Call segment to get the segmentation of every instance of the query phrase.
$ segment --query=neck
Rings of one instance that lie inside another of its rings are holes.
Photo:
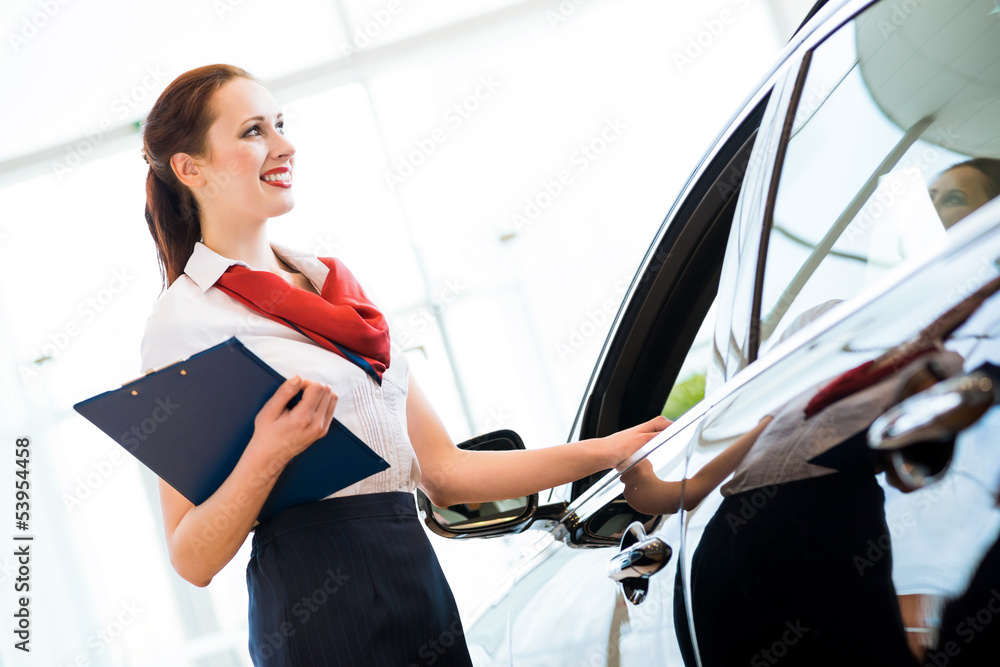
[[[213,251],[227,258],[241,260],[245,262],[255,270],[260,270],[274,272],[283,271],[282,267],[271,248],[268,240],[265,220],[258,226],[240,229],[238,233],[215,225],[202,224],[202,242]]]

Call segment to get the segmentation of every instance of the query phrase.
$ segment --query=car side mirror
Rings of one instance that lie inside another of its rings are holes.
[[[491,502],[458,504],[444,508],[435,506],[423,492],[417,489],[417,505],[428,528],[436,534],[449,538],[487,537],[520,532],[532,521],[538,508],[538,493],[518,498]],[[517,432],[505,429],[485,434],[458,444],[459,449],[474,451],[501,451],[524,450],[525,446]]]

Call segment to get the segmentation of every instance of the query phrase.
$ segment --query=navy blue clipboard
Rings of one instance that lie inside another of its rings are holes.
[[[253,434],[255,415],[286,379],[255,355],[234,336],[222,343],[112,390],[75,404],[74,408],[195,505],[207,500],[232,472]],[[261,522],[292,506],[318,500],[387,468],[389,464],[335,418],[326,434],[293,459],[281,473],[257,518]],[[293,407],[301,395],[301,391],[288,405]]]

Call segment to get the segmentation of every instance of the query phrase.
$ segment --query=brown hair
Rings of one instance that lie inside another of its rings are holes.
[[[201,237],[201,228],[197,203],[190,189],[179,181],[170,164],[170,158],[178,152],[205,158],[207,133],[217,114],[210,104],[213,94],[224,84],[239,77],[260,81],[244,70],[227,64],[214,64],[193,69],[181,75],[169,84],[156,101],[145,120],[142,132],[143,154],[149,165],[146,186],[145,218],[156,246],[164,290],[183,273],[184,267]]]
[[[993,199],[1000,195],[1000,160],[992,158],[978,157],[954,165],[945,170],[946,172],[961,167],[970,167],[977,170],[984,176],[986,183],[986,187],[985,191],[989,199]]]

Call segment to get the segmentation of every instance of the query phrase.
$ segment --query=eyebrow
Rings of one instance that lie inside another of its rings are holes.
[[[940,190],[932,188],[927,191],[932,197],[936,194],[940,192],[947,194],[959,193],[964,196],[968,196],[967,192],[960,188],[949,188],[944,190]]]
[[[241,123],[241,125],[251,121],[266,121],[266,117],[258,115],[247,119]],[[276,117],[276,120],[280,120],[283,119],[283,112],[279,112]]]

